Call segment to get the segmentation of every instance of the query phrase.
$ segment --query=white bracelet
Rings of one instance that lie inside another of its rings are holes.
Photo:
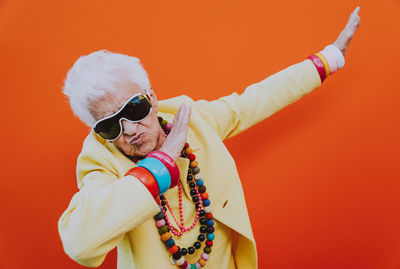
[[[324,48],[324,49],[328,50],[335,55],[336,61],[337,59],[338,69],[340,69],[345,65],[345,61],[344,57],[342,53],[338,47],[332,44],[329,45]]]

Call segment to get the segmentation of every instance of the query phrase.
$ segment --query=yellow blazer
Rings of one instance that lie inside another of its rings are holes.
[[[118,245],[118,269],[137,269],[139,264],[145,268],[165,268],[170,258],[167,249],[154,247],[161,243],[152,217],[159,211],[157,204],[142,183],[133,177],[123,175],[135,165],[112,144],[99,137],[92,131],[85,140],[77,162],[77,182],[80,190],[73,197],[68,207],[58,221],[58,228],[65,252],[74,260],[85,266],[96,267],[102,263],[109,251]],[[236,135],[273,114],[321,85],[320,77],[312,61],[307,59],[270,76],[258,83],[251,85],[241,94],[234,93],[211,102],[203,100],[194,101],[185,95],[159,102],[159,114],[165,119],[171,122],[181,103],[189,104],[192,108],[187,140],[193,149],[199,148],[196,154],[207,190],[211,198],[214,218],[238,233],[234,255],[237,268],[257,268],[257,255],[255,242],[238,173],[234,161],[222,141]],[[179,158],[177,162],[181,173],[181,178],[186,178],[188,163],[187,159]],[[188,187],[183,183],[186,195],[190,196]],[[146,266],[150,261],[145,259],[147,253],[151,261],[152,267]]]

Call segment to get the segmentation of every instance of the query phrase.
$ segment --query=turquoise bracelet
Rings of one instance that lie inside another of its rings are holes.
[[[159,160],[155,158],[149,157],[142,160],[138,163],[137,167],[142,167],[146,169],[153,175],[157,182],[159,187],[159,194],[161,194],[168,190],[171,184],[171,177],[168,170],[164,164]]]

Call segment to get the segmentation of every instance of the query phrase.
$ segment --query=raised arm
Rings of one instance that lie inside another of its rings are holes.
[[[313,61],[308,59],[288,67],[268,77],[262,81],[254,84],[246,88],[242,94],[232,93],[234,94],[210,102],[203,100],[197,101],[197,105],[203,116],[218,133],[222,139],[226,139],[238,134],[253,125],[270,116],[320,86],[324,79],[328,61],[323,64],[319,59],[315,59],[321,62],[318,68]],[[358,13],[360,8],[358,6],[350,16],[347,24],[331,47],[333,56],[335,52],[339,62],[335,67],[335,70],[343,67],[344,63],[343,57],[346,53],[351,40],[360,23],[360,19]],[[330,60],[332,63],[332,56]]]

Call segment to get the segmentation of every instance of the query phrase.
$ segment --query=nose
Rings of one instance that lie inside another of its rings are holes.
[[[124,135],[130,136],[134,136],[137,133],[138,125],[137,123],[131,122],[126,120],[122,120],[122,126]]]

